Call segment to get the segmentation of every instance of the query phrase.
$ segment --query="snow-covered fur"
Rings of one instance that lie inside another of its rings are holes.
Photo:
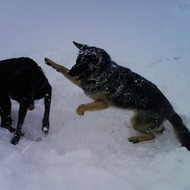
[[[135,113],[131,120],[132,126],[137,130],[145,134],[143,135],[129,138],[129,141],[135,143],[155,138],[155,132],[161,132],[165,129],[161,126],[165,120],[169,120],[173,126],[176,134],[181,144],[190,150],[190,133],[183,123],[181,118],[174,110],[171,104],[158,88],[152,83],[143,77],[127,68],[123,67],[112,61],[110,55],[103,49],[73,42],[79,50],[79,54],[77,58],[76,63],[70,70],[68,73],[71,77],[79,82],[81,87],[88,96],[96,101],[93,103],[80,105],[77,109],[78,115],[83,115],[85,111],[90,111],[104,109],[110,106],[115,106],[121,108],[132,110]],[[61,66],[58,68],[56,64],[48,64],[64,74],[68,78],[65,73],[66,69],[64,67],[60,70]]]

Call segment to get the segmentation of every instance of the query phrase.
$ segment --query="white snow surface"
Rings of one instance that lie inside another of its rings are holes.
[[[97,112],[88,112],[83,116],[78,116],[75,111],[76,107],[82,103],[86,103],[91,101],[82,90],[70,82],[60,74],[44,63],[44,58],[47,57],[70,68],[74,65],[78,52],[72,40],[105,49],[117,63],[129,68],[155,83],[168,98],[176,110],[182,117],[186,125],[190,130],[190,101],[189,97],[190,91],[190,0],[160,0],[156,1],[146,0],[120,0],[116,1],[104,0],[89,1],[85,0],[58,0],[54,1],[46,0],[22,0],[18,1],[10,0],[0,0],[0,23],[1,29],[0,42],[1,46],[0,55],[1,60],[9,58],[27,56],[33,59],[42,67],[52,86],[53,92],[50,121],[51,125],[49,135],[38,142],[37,141],[41,134],[41,121],[44,109],[43,100],[36,101],[36,109],[28,113],[23,128],[25,135],[16,146],[10,144],[11,134],[4,129],[0,129],[0,190],[7,190],[130,190],[190,190],[190,152],[185,148],[181,147],[174,134],[170,122],[164,123],[166,130],[163,135],[158,135],[155,140],[138,144],[131,144],[127,139],[131,136],[137,134],[130,126],[130,119],[132,112],[124,110],[113,108]],[[18,104],[12,100],[12,116],[14,120],[13,127],[15,127],[17,120]]]

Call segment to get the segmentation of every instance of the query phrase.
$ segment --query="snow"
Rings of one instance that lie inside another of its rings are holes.
[[[130,118],[133,114],[126,110],[111,108],[103,111],[86,113],[82,116],[78,116],[74,110],[79,104],[91,101],[83,92],[60,74],[44,63],[44,58],[47,57],[70,68],[74,65],[79,50],[71,43],[74,41],[87,44],[105,49],[117,63],[126,67],[140,74],[157,85],[168,98],[176,110],[182,117],[188,128],[190,129],[190,101],[189,97],[190,69],[189,63],[190,57],[190,0],[166,0],[162,1],[138,0],[128,1],[124,0],[114,1],[87,1],[83,0],[79,1],[69,0],[60,1],[40,0],[26,1],[0,0],[0,18],[1,32],[0,39],[1,45],[0,60],[13,57],[28,56],[35,60],[43,69],[53,88],[53,96],[51,110],[49,135],[38,142],[40,135],[41,121],[44,109],[43,101],[37,101],[35,109],[27,114],[23,129],[26,134],[16,146],[10,145],[11,134],[4,129],[0,129],[0,190],[7,190],[90,190],[138,190],[190,190],[190,153],[185,148],[181,147],[174,135],[172,127],[169,122],[165,123],[166,130],[163,135],[158,135],[155,140],[138,144],[131,144],[127,139],[136,133],[130,126]],[[18,104],[13,101],[12,116],[14,120],[13,127],[16,125]]]

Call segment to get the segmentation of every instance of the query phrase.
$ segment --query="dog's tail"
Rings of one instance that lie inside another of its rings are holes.
[[[181,142],[182,146],[186,147],[190,152],[190,133],[186,126],[184,124],[181,117],[175,112],[174,111],[168,119],[173,126],[174,130],[175,133],[179,141]]]
[[[77,80],[68,74],[69,69],[68,69],[64,66],[56,63],[50,59],[49,58],[45,58],[44,60],[46,64],[50,66],[56,70],[61,73],[68,79],[73,83],[78,86],[81,87],[80,83],[81,82]]]

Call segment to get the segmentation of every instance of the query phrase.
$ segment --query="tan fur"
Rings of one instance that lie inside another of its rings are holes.
[[[50,59],[49,58],[45,58],[46,65],[47,64],[51,66],[56,70],[61,73],[68,79],[73,83],[79,87],[81,87],[80,85],[80,81],[79,81],[72,77],[68,74],[69,69],[68,69],[65,67],[56,63]]]
[[[77,109],[76,110],[77,114],[80,115],[84,115],[84,112],[87,111],[97,111],[105,109],[109,107],[109,106],[106,102],[99,100],[95,101],[90,103],[84,104],[79,105]]]
[[[154,139],[155,137],[154,133],[149,133],[144,135],[138,136],[136,136],[128,138],[129,142],[137,143],[150,140]]]

